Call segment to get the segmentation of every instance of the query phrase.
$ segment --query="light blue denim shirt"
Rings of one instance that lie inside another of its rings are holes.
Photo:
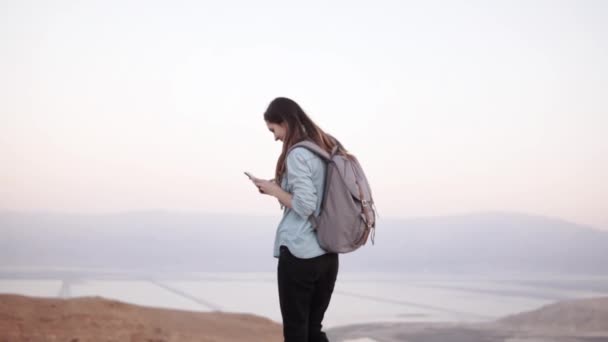
[[[316,234],[308,217],[312,214],[319,215],[323,195],[326,172],[326,164],[320,157],[305,148],[299,147],[292,150],[286,158],[286,172],[282,178],[281,187],[292,195],[292,208],[284,208],[283,216],[276,233],[274,248],[274,256],[279,258],[281,245],[287,246],[292,254],[297,257],[306,259],[316,257],[328,253],[319,246]]]

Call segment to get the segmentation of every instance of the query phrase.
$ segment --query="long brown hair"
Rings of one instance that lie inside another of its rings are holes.
[[[348,153],[335,139],[325,132],[310,119],[299,105],[294,101],[288,98],[282,97],[277,97],[269,105],[264,115],[265,121],[276,124],[280,124],[287,123],[286,134],[283,144],[282,152],[278,159],[275,172],[275,179],[277,184],[281,184],[282,177],[286,169],[286,161],[287,153],[292,146],[297,143],[307,139],[312,141],[329,153],[338,145],[338,152],[345,155]]]

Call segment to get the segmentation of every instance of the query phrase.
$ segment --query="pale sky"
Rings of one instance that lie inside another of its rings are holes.
[[[14,1],[0,2],[0,209],[95,213],[150,209],[189,210],[240,214],[281,215],[277,201],[257,193],[242,171],[271,179],[281,146],[268,131],[261,115],[274,96],[294,98],[322,128],[339,138],[361,161],[369,179],[381,218],[444,215],[493,210],[552,216],[608,230],[608,1],[331,1],[215,1]]]

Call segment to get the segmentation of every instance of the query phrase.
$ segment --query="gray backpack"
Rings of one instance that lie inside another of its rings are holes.
[[[293,145],[288,152],[295,148],[302,147],[307,149],[319,156],[327,162],[326,180],[323,199],[319,216],[311,215],[309,218],[316,230],[319,243],[325,251],[337,253],[347,253],[355,250],[366,243],[371,231],[372,245],[374,241],[376,212],[369,184],[357,159],[351,155],[347,157],[337,153],[339,142],[330,154],[311,141],[307,140]]]

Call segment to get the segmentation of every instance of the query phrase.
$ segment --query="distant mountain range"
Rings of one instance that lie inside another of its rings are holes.
[[[151,211],[96,215],[10,212],[0,212],[0,267],[65,267],[188,272],[215,272],[228,271],[243,272],[274,271],[276,266],[272,251],[275,229],[281,217],[232,216],[162,211]],[[503,272],[573,274],[608,274],[608,232],[556,219],[518,213],[487,212],[463,215],[404,219],[379,219],[374,246],[370,243],[354,253],[341,255],[341,269],[351,271],[472,273]]]

